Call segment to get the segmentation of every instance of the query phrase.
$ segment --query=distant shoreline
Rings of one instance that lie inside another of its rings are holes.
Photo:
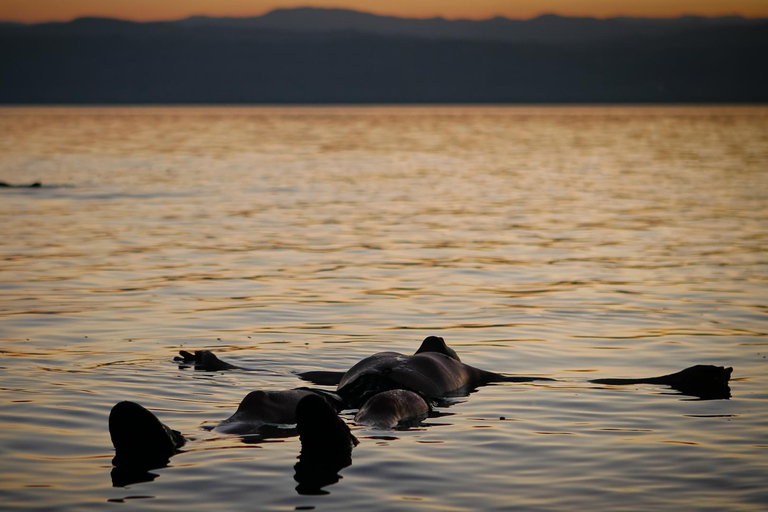
[[[0,103],[1,109],[28,108],[60,108],[64,109],[75,108],[91,109],[110,108],[120,109],[125,108],[147,109],[166,108],[281,108],[309,108],[313,107],[324,108],[378,108],[400,107],[405,108],[438,108],[442,107],[451,108],[511,107],[530,108],[613,108],[708,108],[768,108],[768,100],[761,102],[676,102],[662,103],[646,102],[606,103],[594,102],[575,103],[559,102],[540,103],[510,102],[506,103],[492,102],[478,103],[460,102],[450,103],[402,102],[380,103],[325,103],[321,102],[309,103],[124,103]]]

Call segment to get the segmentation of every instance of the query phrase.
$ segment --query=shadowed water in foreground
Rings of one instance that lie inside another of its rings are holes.
[[[3,455],[0,483],[4,506],[15,509],[103,509],[108,501],[154,510],[230,508],[348,510],[582,510],[760,510],[767,501],[768,398],[766,289],[768,113],[764,107],[714,108],[534,107],[234,108],[0,108],[0,180],[9,184],[43,183],[42,188],[0,188],[0,206],[5,236],[0,237],[0,445]],[[496,383],[436,405],[435,413],[416,426],[391,431],[353,425],[354,411],[341,413],[360,442],[347,465],[310,486],[315,495],[296,492],[300,444],[294,428],[283,429],[284,436],[229,434],[214,430],[252,390],[286,390],[304,385],[297,373],[345,369],[377,351],[413,352],[427,335],[443,336],[467,365],[504,374],[549,377],[558,381]],[[147,470],[144,481],[113,479],[108,417],[111,407],[124,399],[139,403],[190,440],[164,467]],[[697,364],[733,367],[729,399],[704,400],[659,383],[634,382],[618,388],[590,380],[668,375]],[[208,348],[237,368],[198,370],[171,360],[176,352]]]

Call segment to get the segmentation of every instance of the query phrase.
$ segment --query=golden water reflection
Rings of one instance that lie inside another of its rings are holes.
[[[97,508],[112,499],[151,509],[211,509],[211,505],[279,509],[316,506],[335,510],[600,509],[760,510],[766,501],[767,371],[768,107],[481,107],[279,107],[0,108],[0,181],[17,184],[43,182],[42,189],[0,189],[0,351],[0,448],[0,489],[9,508]],[[362,442],[326,496],[298,496],[292,476],[299,448],[296,437],[254,444],[203,429],[229,416],[248,390],[298,387],[294,371],[345,369],[366,355],[386,349],[409,353],[429,334],[440,334],[472,365],[497,371],[558,377],[559,382],[491,386],[444,406],[420,428],[386,433],[354,428]],[[113,489],[106,419],[111,405],[126,398],[143,404],[193,440],[153,481]],[[611,390],[586,383],[587,378],[658,375],[698,363],[734,366],[731,400],[698,401],[646,384]],[[179,349],[212,348],[225,359],[259,371],[210,373],[182,370],[170,360]]]

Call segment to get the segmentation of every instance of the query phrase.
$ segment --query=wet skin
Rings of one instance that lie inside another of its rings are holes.
[[[297,425],[302,442],[303,467],[316,465],[321,453],[329,456],[328,450],[338,452],[339,444],[344,445],[348,433],[353,447],[357,441],[337,414],[338,409],[350,408],[349,403],[326,391],[304,388],[282,391],[255,391],[248,394],[231,417],[221,422],[215,429],[220,432],[242,434],[256,432],[266,425]],[[151,413],[139,405],[131,402],[123,402],[115,406],[110,416],[110,431],[116,451],[115,466],[137,465],[144,467],[162,467],[185,441],[181,434],[165,426]],[[424,398],[410,390],[371,389],[365,390],[358,396],[350,392],[346,396],[362,403],[370,397],[370,401],[356,416],[358,423],[379,428],[391,428],[420,421],[428,415],[430,407]],[[470,380],[479,381],[496,375],[461,364],[455,352],[447,347],[442,338],[430,337],[422,345],[415,357],[415,367],[423,374],[433,373],[438,380],[440,371],[454,375],[443,379],[442,388],[458,389]],[[203,371],[244,369],[235,365],[222,361],[209,350],[200,350],[193,353],[182,351],[176,361]],[[346,373],[347,381],[355,383],[353,387],[359,389],[363,381],[351,378],[362,368],[369,366],[373,369],[378,369],[382,361],[389,358],[388,353],[383,357],[372,356],[377,364],[370,365],[364,360]],[[131,437],[133,425],[139,424],[146,425],[140,436]],[[338,383],[341,378],[340,372],[330,372],[332,383]],[[318,372],[320,380],[328,378],[328,373]],[[297,467],[297,475],[307,473]],[[376,372],[361,372],[371,377]]]
[[[297,405],[305,396],[316,395],[323,397],[337,413],[346,408],[345,404],[333,393],[323,390],[303,387],[289,390],[277,391],[268,391],[258,390],[250,392],[240,403],[237,410],[234,414],[217,425],[213,430],[218,432],[236,434],[245,434],[264,433],[265,427],[274,426],[281,427],[297,424]]]
[[[443,354],[435,352],[424,352],[410,356],[392,352],[382,352],[361,360],[343,375],[336,392],[352,407],[358,407],[378,392],[395,389],[409,390],[430,398],[437,398],[453,396],[463,396],[480,386],[493,382],[527,382],[552,379],[533,377],[510,377],[472,367]]]
[[[463,395],[482,385],[494,382],[527,382],[552,379],[541,377],[507,376],[472,367],[461,362],[455,351],[446,345],[442,337],[430,336],[425,339],[412,357],[394,352],[383,352],[364,358],[345,372],[333,371],[315,371],[298,374],[301,378],[322,385],[337,385],[338,397],[324,391],[305,388],[283,391],[255,391],[246,396],[233,416],[221,423],[216,429],[225,432],[238,433],[254,429],[263,424],[295,424],[295,407],[300,399],[312,393],[323,393],[334,402],[337,410],[364,407],[369,400],[386,391],[400,390],[413,392],[413,396],[406,394],[394,394],[378,397],[378,406],[370,405],[362,416],[368,424],[397,424],[408,418],[421,415],[426,401],[421,397],[434,398]],[[733,369],[720,366],[697,365],[675,373],[656,377],[595,379],[589,382],[608,385],[653,384],[669,386],[685,394],[702,398],[730,398],[729,380]],[[176,360],[206,371],[245,369],[221,360],[209,350],[198,350],[193,354],[184,350]]]
[[[396,389],[378,393],[367,400],[359,410],[354,419],[356,424],[382,429],[388,429],[411,426],[418,424],[423,420],[427,418],[431,411],[429,403],[420,395],[411,391]]]
[[[525,382],[554,379],[538,377],[507,376],[472,367],[461,362],[457,354],[445,344],[442,338],[430,336],[425,340],[415,354],[410,356],[392,352],[382,352],[363,359],[346,372],[318,371],[299,374],[301,378],[323,385],[337,385],[337,393],[307,388],[279,391],[255,391],[246,395],[234,415],[222,422],[214,429],[226,433],[248,433],[267,425],[297,425],[302,445],[302,454],[296,468],[297,491],[315,493],[323,486],[338,480],[338,470],[351,463],[351,450],[358,442],[337,414],[339,410],[359,407],[355,420],[358,424],[386,429],[418,423],[430,413],[429,398],[463,395],[482,385],[494,382]],[[132,402],[121,402],[114,406],[109,421],[110,434],[116,450],[113,474],[114,485],[150,480],[155,476],[145,470],[164,466],[186,441],[182,435],[161,423],[151,412]],[[684,394],[706,399],[726,399],[730,397],[729,381],[733,368],[707,365],[697,365],[672,374],[645,378],[594,379],[592,383],[607,385],[653,384],[670,386]],[[176,360],[204,371],[244,369],[221,360],[207,349],[193,353],[182,351]]]
[[[442,337],[429,336],[412,357],[393,352],[382,352],[365,358],[345,372],[333,372],[313,371],[298,374],[300,378],[322,385],[338,385],[337,392],[352,405],[360,406],[368,398],[377,392],[389,389],[409,389],[431,398],[465,395],[480,386],[495,382],[515,382],[554,381],[550,377],[508,376],[475,368],[461,363],[455,352],[445,344]],[[729,379],[733,370],[730,366],[696,365],[675,373],[656,377],[599,379],[591,380],[592,383],[611,385],[649,384],[666,385],[684,394],[704,399],[730,399]]]
[[[259,390],[251,392],[241,401],[236,412],[231,417],[218,424],[213,430],[224,433],[245,434],[257,431],[266,424],[284,425],[291,424],[296,424],[296,411],[299,401],[303,398],[314,393],[308,390],[295,389],[283,391],[265,391]]]
[[[287,403],[279,403],[281,398],[292,401],[299,396],[289,413],[297,426],[302,447],[296,468],[297,491],[303,494],[321,494],[320,488],[339,481],[338,471],[351,464],[351,449],[359,443],[332,405],[321,396],[308,391],[293,393],[289,391],[272,393],[267,399],[279,404],[279,408],[284,410]],[[110,414],[109,425],[110,435],[116,451],[112,473],[113,485],[121,487],[135,483],[153,480],[157,476],[147,470],[165,467],[171,458],[187,441],[181,434],[165,425],[152,413],[136,403],[125,401],[115,405]],[[261,405],[265,405],[264,396],[257,395],[250,400],[243,400],[247,407],[255,401]],[[276,418],[281,414],[271,410],[272,417]]]
[[[507,376],[473,367],[462,363],[454,350],[447,346],[441,337],[430,336],[424,340],[418,350],[411,356],[393,352],[381,352],[365,358],[354,365],[347,372],[325,372],[319,371],[300,373],[299,377],[317,384],[326,385],[337,384],[337,392],[352,409],[362,406],[369,398],[382,391],[401,389],[409,390],[426,397],[434,399],[451,396],[463,396],[480,386],[494,382],[529,382],[539,380],[553,380],[545,377],[515,376]]]

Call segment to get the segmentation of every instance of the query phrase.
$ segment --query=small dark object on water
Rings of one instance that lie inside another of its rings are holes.
[[[194,366],[196,370],[207,371],[215,371],[231,369],[241,369],[237,366],[220,360],[214,353],[209,350],[196,350],[194,354],[187,351],[181,350],[174,360],[183,364]]]
[[[42,183],[38,181],[32,183],[27,185],[13,185],[6,182],[0,181],[0,188],[40,188],[42,187]]]

